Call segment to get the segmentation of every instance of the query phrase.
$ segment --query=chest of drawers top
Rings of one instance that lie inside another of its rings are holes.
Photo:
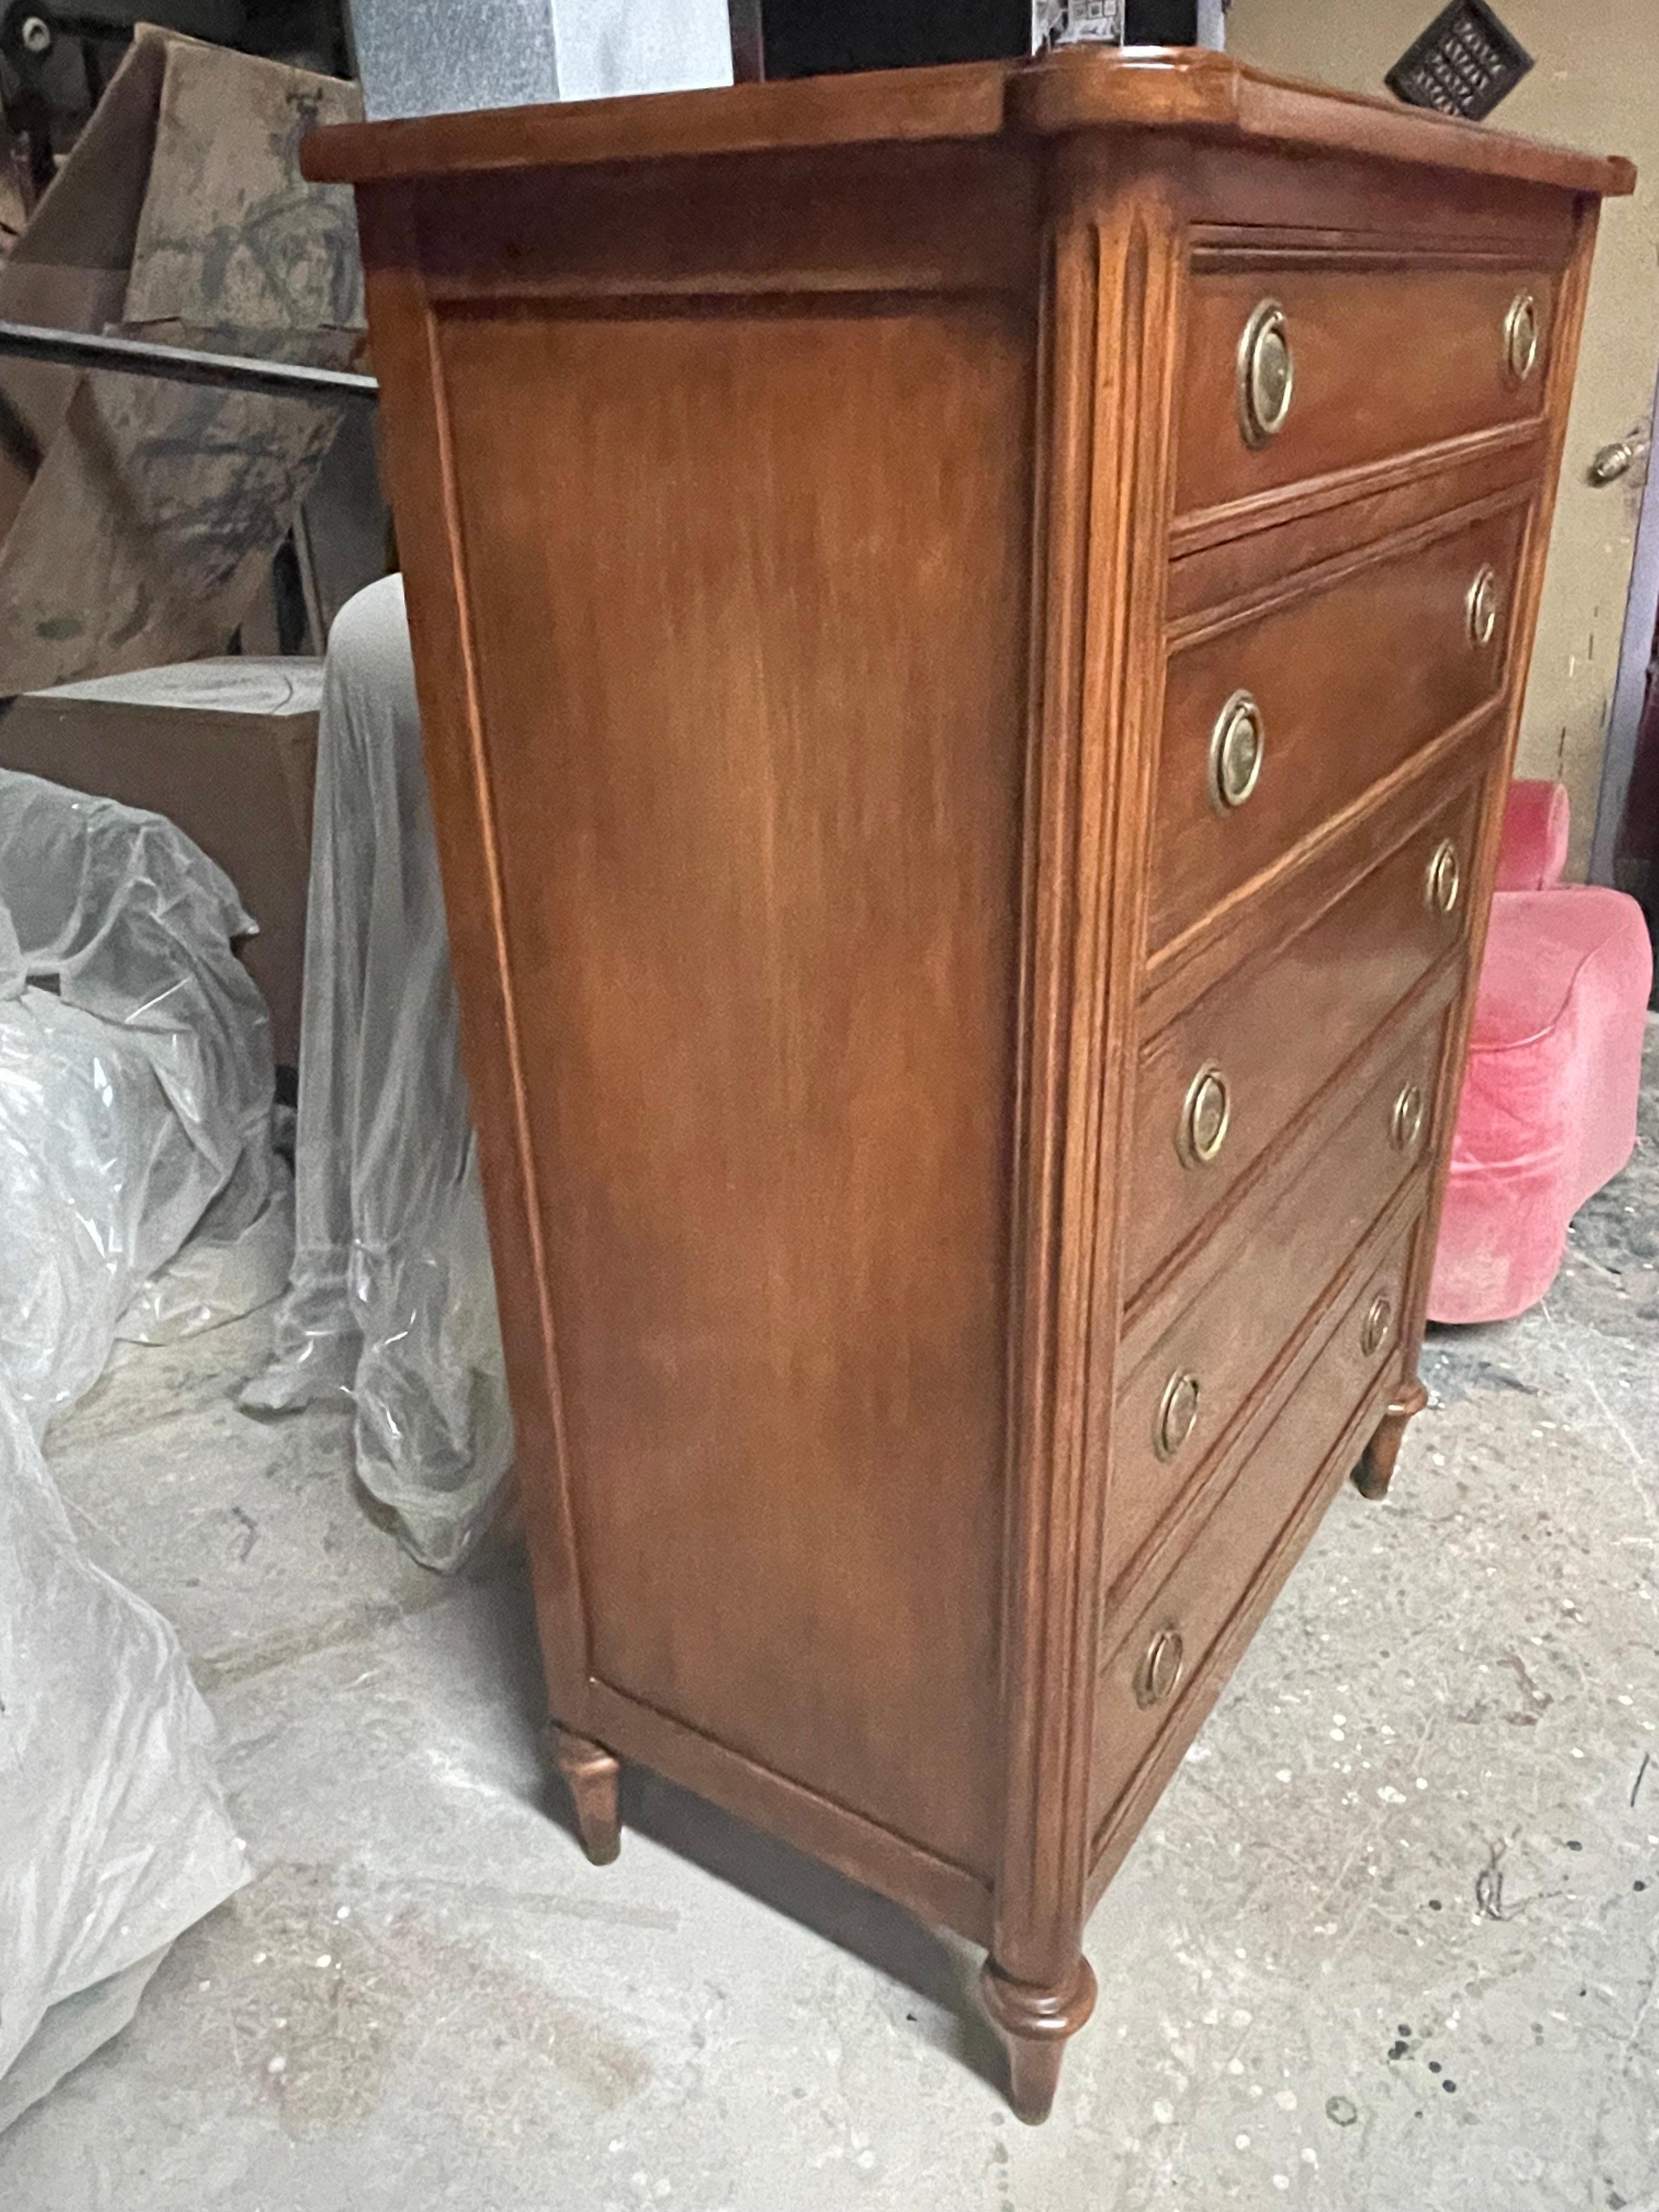
[[[1092,49],[1048,57],[1030,64],[998,62],[740,86],[714,93],[667,94],[330,127],[311,136],[301,152],[307,178],[357,185],[529,170],[754,154],[773,155],[858,146],[987,140],[1017,131],[1037,137],[1144,129],[1187,136],[1223,147],[1255,143],[1310,153],[1363,155],[1454,173],[1509,179],[1606,198],[1633,190],[1635,167],[1623,157],[1595,155],[1467,124],[1398,103],[1270,76],[1207,49]]]
[[[1142,51],[348,128],[310,142],[307,173],[356,184],[371,325],[498,1285],[555,1747],[596,1856],[614,1847],[617,1760],[636,1758],[991,1948],[985,1997],[1009,2045],[1017,2108],[1040,2118],[1094,1987],[1080,1948],[1085,1916],[1346,1473],[1379,1492],[1413,1406],[1424,1297],[1601,196],[1630,189],[1629,167],[1255,76],[1220,56]]]

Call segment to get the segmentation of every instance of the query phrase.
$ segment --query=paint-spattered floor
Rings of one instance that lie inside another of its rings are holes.
[[[1389,1504],[1342,1497],[1091,1925],[1100,2010],[1072,2051],[1054,2121],[1034,2133],[1006,2114],[969,1994],[976,1958],[865,1894],[646,1776],[631,1778],[623,1859],[589,1869],[549,1802],[537,1751],[538,1689],[523,1583],[512,1568],[445,1585],[406,1563],[349,1496],[341,1427],[329,1416],[260,1427],[229,1403],[264,1341],[261,1317],[117,1370],[53,1440],[57,1474],[93,1552],[176,1620],[219,1719],[227,1781],[258,1879],[178,1946],[130,2029],[0,2142],[0,2203],[10,2212],[415,2212],[452,2205],[472,2212],[1109,2212],[1286,2204],[1330,2212],[1656,2212],[1659,2196],[1659,1030],[1642,1154],[1577,1224],[1570,1261],[1547,1304],[1514,1324],[1437,1339],[1425,1367],[1436,1401],[1413,1430]]]

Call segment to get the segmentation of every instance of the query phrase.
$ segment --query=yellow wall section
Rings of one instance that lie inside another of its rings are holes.
[[[1573,805],[1572,874],[1582,873],[1592,832],[1607,722],[1614,684],[1641,491],[1638,471],[1613,489],[1592,489],[1585,475],[1596,448],[1650,421],[1659,351],[1659,0],[1494,0],[1500,16],[1534,58],[1535,67],[1491,118],[1493,127],[1633,158],[1641,172],[1636,197],[1605,205],[1534,663],[1525,707],[1517,773],[1559,777],[1568,785]],[[1229,21],[1229,49],[1244,63],[1355,90],[1382,93],[1384,72],[1437,11],[1439,0],[1235,0]]]

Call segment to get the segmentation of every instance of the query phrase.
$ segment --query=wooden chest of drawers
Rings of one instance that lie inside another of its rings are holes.
[[[1041,2118],[1094,1987],[1081,1948],[1085,1917],[1341,1479],[1380,1494],[1411,1412],[1435,1216],[1545,550],[1599,196],[1630,188],[1629,168],[1255,77],[1215,56],[1140,52],[347,129],[311,143],[308,173],[354,180],[513,1389],[556,1752],[594,1856],[615,1850],[617,1760],[641,1760],[989,1948],[985,1996],[1009,2046],[1016,2109]]]

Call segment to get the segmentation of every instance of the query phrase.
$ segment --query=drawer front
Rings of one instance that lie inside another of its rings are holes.
[[[1557,273],[1504,268],[1344,269],[1260,266],[1198,272],[1190,289],[1177,473],[1177,513],[1186,514],[1431,445],[1460,434],[1533,417],[1541,411],[1555,318]],[[1291,374],[1285,398],[1285,349]]]
[[[1345,1309],[1337,1326],[1286,1405],[1151,1600],[1108,1608],[1102,1644],[1105,1657],[1097,1691],[1093,1792],[1097,1818],[1118,1799],[1168,1727],[1180,1725],[1183,1697],[1249,1594],[1341,1433],[1398,1356],[1400,1317],[1413,1231],[1407,1230]]]
[[[1202,1287],[1132,1375],[1120,1394],[1112,1433],[1112,1468],[1108,1512],[1109,1583],[1132,1569],[1146,1540],[1224,1449],[1233,1422],[1357,1246],[1433,1145],[1431,1117],[1444,1020],[1439,1007],[1381,1071],[1370,1070],[1358,1095],[1313,1160],[1267,1217],[1243,1254]]]
[[[1463,939],[1480,794],[1476,783],[1449,799],[1298,935],[1212,988],[1164,1030],[1144,1053],[1139,1072],[1127,1234],[1126,1283],[1131,1298],[1227,1196],[1261,1155],[1435,963]]]
[[[1343,581],[1171,654],[1159,753],[1151,862],[1148,949],[1157,951],[1431,740],[1494,697],[1502,686],[1510,611],[1525,530],[1525,508],[1487,517],[1425,548],[1359,571]],[[1242,701],[1253,702],[1254,726],[1231,735]],[[1478,581],[1489,575],[1490,591],[1474,605]]]

